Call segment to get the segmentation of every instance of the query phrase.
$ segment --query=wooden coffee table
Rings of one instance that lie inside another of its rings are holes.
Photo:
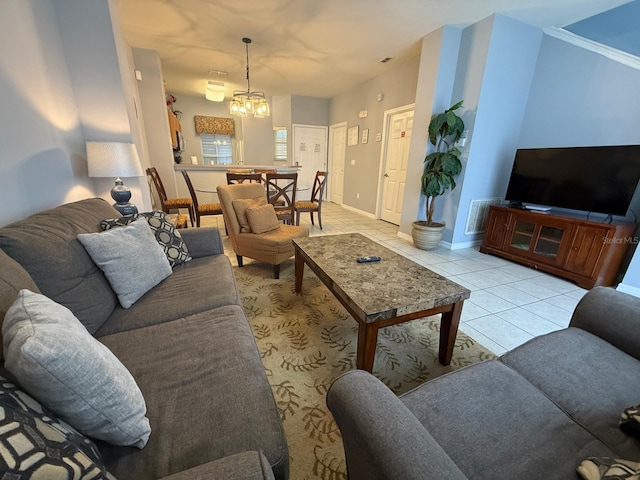
[[[385,327],[436,314],[442,313],[439,349],[439,360],[444,366],[450,363],[464,300],[470,297],[469,290],[359,234],[355,233],[293,239],[295,254],[295,293],[301,293],[305,262],[314,272],[359,324],[356,367],[372,372],[379,329]],[[357,263],[356,259],[363,256],[380,256],[382,260],[376,263]]]

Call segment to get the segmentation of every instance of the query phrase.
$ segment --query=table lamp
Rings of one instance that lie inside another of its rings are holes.
[[[129,188],[125,185],[120,177],[139,177],[144,176],[135,145],[130,143],[106,142],[86,142],[88,169],[88,177],[116,177],[115,184],[111,191],[111,195],[115,202],[114,207],[123,215],[138,213],[137,207],[129,202],[131,195]]]

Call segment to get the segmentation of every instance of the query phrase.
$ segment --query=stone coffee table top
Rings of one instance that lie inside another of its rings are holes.
[[[454,282],[357,233],[332,235],[293,239],[307,262],[311,261],[317,265],[316,273],[329,288],[359,314],[360,319],[367,323],[402,316],[462,301],[470,297],[469,290]],[[357,258],[364,256],[379,256],[383,260],[373,263],[357,263]]]

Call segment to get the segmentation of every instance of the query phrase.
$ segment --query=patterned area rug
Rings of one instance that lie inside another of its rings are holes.
[[[332,380],[344,372],[355,368],[357,337],[357,324],[323,284],[309,269],[305,268],[302,295],[295,295],[292,262],[286,262],[279,280],[272,279],[272,266],[250,263],[242,268],[235,268],[236,277],[246,314],[251,324],[283,421],[290,452],[290,479],[295,480],[335,480],[346,479],[346,469],[340,432],[325,404],[325,394]],[[380,329],[373,374],[398,394],[404,392],[430,379],[451,371],[496,356],[459,331],[451,365],[444,367],[437,360],[439,337],[439,315]]]

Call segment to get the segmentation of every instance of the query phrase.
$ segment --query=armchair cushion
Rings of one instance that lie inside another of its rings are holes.
[[[237,199],[235,199],[231,202],[240,226],[240,232],[245,233],[249,233],[252,231],[248,220],[246,211],[250,207],[255,206],[259,206],[267,204],[266,197],[261,195],[260,197]]]
[[[170,264],[163,250],[156,241],[145,219],[139,219],[127,226],[99,233],[79,234],[78,238],[93,260],[104,272],[113,289],[116,293],[122,307],[128,308],[148,291],[172,273]]]
[[[259,234],[269,232],[280,228],[280,224],[273,205],[269,204],[265,204],[260,206],[252,206],[246,209],[246,214],[252,233]]]

